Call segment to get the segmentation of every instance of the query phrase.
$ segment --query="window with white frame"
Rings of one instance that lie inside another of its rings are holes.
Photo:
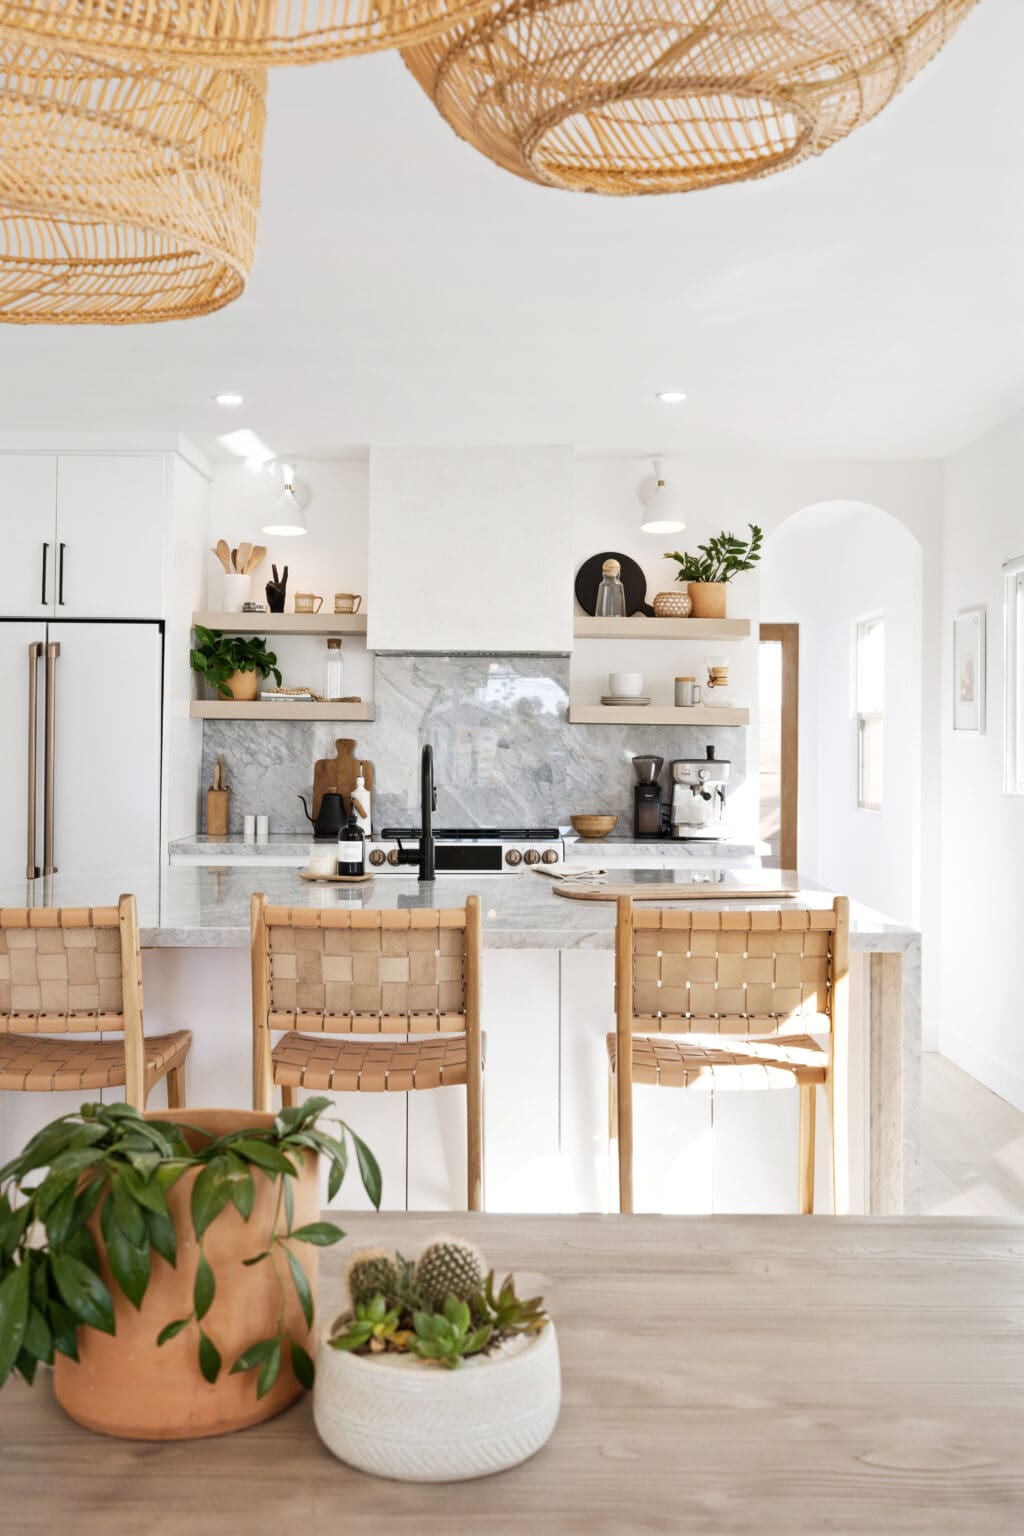
[[[884,621],[880,615],[859,620],[855,625],[854,648],[854,694],[857,747],[857,808],[881,812],[883,803],[885,636]]]
[[[1006,794],[1024,795],[1024,556],[1007,562],[1004,566],[1004,641],[1005,649],[1004,682],[1004,790]]]

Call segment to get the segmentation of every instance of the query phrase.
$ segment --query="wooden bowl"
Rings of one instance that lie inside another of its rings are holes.
[[[571,826],[581,837],[589,839],[599,839],[608,835],[613,829],[617,820],[617,815],[597,814],[587,814],[570,816]]]

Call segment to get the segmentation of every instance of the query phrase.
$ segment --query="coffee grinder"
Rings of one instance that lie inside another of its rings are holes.
[[[662,802],[659,778],[664,760],[661,756],[634,756],[632,762],[637,778],[634,790],[634,837],[639,838],[656,838],[662,836]]]

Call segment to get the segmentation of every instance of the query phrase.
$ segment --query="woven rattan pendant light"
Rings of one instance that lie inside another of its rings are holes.
[[[166,64],[189,60],[241,66],[309,63],[411,43],[427,38],[487,8],[489,0],[0,0],[0,27],[27,40],[46,41],[98,56],[157,58]]]
[[[406,63],[455,131],[501,166],[547,185],[612,194],[684,191],[766,175],[826,149],[878,112],[939,49],[977,0],[515,0],[497,0],[486,15],[428,43],[402,50]]]
[[[254,253],[265,108],[265,74],[200,66],[153,70],[133,63],[109,63],[6,40],[0,52],[0,321],[24,323],[127,323],[187,318],[216,310],[242,293]]]

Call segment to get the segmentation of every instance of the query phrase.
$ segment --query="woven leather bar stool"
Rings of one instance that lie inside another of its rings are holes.
[[[19,1091],[92,1091],[124,1086],[126,1102],[143,1111],[154,1084],[166,1076],[169,1108],[183,1108],[185,1101],[185,1063],[192,1037],[186,1029],[147,1039],[143,1030],[141,967],[136,903],[133,895],[122,895],[116,907],[0,909],[0,1089]],[[82,1040],[81,1034],[118,1034],[118,1040]]]
[[[468,1166],[468,1209],[482,1210],[482,1075],[484,1040],[480,1026],[481,922],[479,896],[468,897],[465,908],[369,911],[270,906],[260,893],[252,898],[252,978],[254,1041],[254,1109],[270,1110],[275,1086],[281,1086],[283,1104],[294,1104],[298,1088],[344,1092],[406,1092],[464,1085],[467,1096]],[[424,1038],[387,1041],[389,1034]],[[337,1034],[360,1037],[346,1040],[329,1039]],[[275,1045],[271,1036],[283,1032]]]
[[[636,908],[628,896],[618,901],[616,940],[616,1032],[607,1036],[610,1077],[610,1134],[618,1139],[620,1211],[633,1210],[633,1083],[711,1090],[800,1088],[798,1209],[803,1214],[813,1212],[816,1088],[823,1083],[829,1101],[834,1212],[849,1210],[848,1129],[848,899],[838,896],[830,909],[733,911]],[[618,1070],[621,1062],[631,1062],[631,1070]],[[824,1048],[814,1036],[828,1037]]]

